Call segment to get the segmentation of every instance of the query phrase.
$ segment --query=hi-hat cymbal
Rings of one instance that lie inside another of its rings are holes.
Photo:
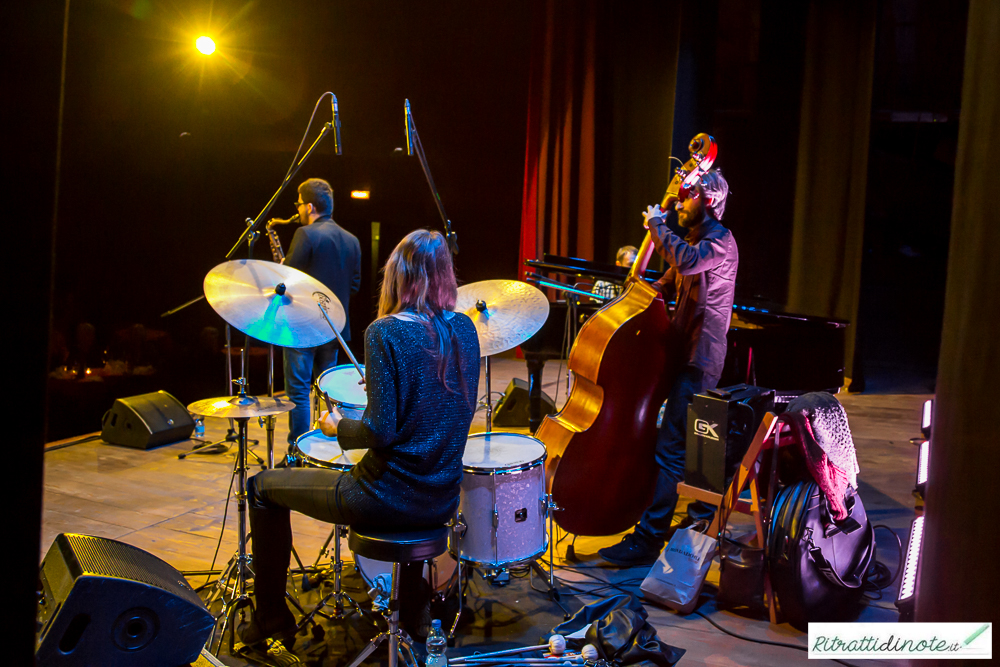
[[[195,402],[188,406],[188,411],[194,414],[209,417],[234,418],[252,418],[279,414],[291,411],[296,405],[286,398],[270,397],[242,396],[237,395],[232,397],[210,398]]]
[[[463,313],[470,317],[476,326],[480,344],[481,356],[490,356],[514,348],[530,338],[540,329],[547,319],[549,311],[549,302],[542,292],[528,283],[510,280],[486,280],[459,287],[455,311]]]
[[[330,319],[339,332],[347,323],[344,308],[332,291],[317,280],[302,271],[272,262],[259,260],[236,260],[218,265],[207,274],[204,281],[204,291],[209,304],[226,322],[255,339],[283,347],[307,348],[325,344],[336,336],[317,305],[320,301],[325,305]]]

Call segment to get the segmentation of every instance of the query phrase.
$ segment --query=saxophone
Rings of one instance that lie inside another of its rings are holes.
[[[284,262],[285,256],[280,240],[274,226],[280,224],[299,223],[299,216],[297,214],[287,219],[275,218],[268,221],[266,228],[266,232],[272,253],[273,261],[280,264]]]

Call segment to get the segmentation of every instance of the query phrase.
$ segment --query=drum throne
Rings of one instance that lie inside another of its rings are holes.
[[[399,627],[399,584],[401,568],[404,564],[428,560],[438,557],[447,551],[450,528],[446,526],[428,529],[396,532],[352,526],[349,533],[348,543],[350,548],[356,555],[392,563],[392,583],[389,604],[383,612],[386,617],[388,630],[375,636],[349,667],[359,667],[386,639],[389,644],[389,667],[396,667],[401,656],[404,664],[417,665],[412,648],[405,633]]]

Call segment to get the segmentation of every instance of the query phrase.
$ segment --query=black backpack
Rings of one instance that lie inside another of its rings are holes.
[[[849,489],[845,499],[848,515],[844,520],[836,522],[831,518],[826,497],[814,481],[801,480],[784,487],[776,495],[771,511],[770,531],[767,542],[767,559],[770,569],[771,585],[785,620],[798,629],[805,631],[810,621],[845,621],[857,613],[862,596],[867,571],[875,556],[874,530],[868,519],[860,497],[853,489]]]

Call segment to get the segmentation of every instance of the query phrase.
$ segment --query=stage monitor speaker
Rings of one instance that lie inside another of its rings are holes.
[[[528,382],[514,377],[508,385],[503,397],[498,401],[493,416],[493,425],[503,427],[529,427],[529,403]],[[541,417],[556,412],[555,404],[551,397],[542,391]]]
[[[688,409],[687,422],[685,483],[695,487],[723,494],[748,448],[753,437],[766,412],[774,410],[775,390],[741,384],[724,388],[714,389],[695,395]]]
[[[175,667],[195,662],[216,621],[180,572],[154,555],[127,544],[106,538],[64,533],[58,535],[43,560],[40,575],[42,588],[39,608],[36,658],[39,665],[54,666],[115,665],[121,667]]]
[[[111,409],[103,416],[101,437],[105,442],[140,449],[148,449],[190,438],[194,428],[194,421],[184,405],[168,392],[160,391],[116,400]]]

